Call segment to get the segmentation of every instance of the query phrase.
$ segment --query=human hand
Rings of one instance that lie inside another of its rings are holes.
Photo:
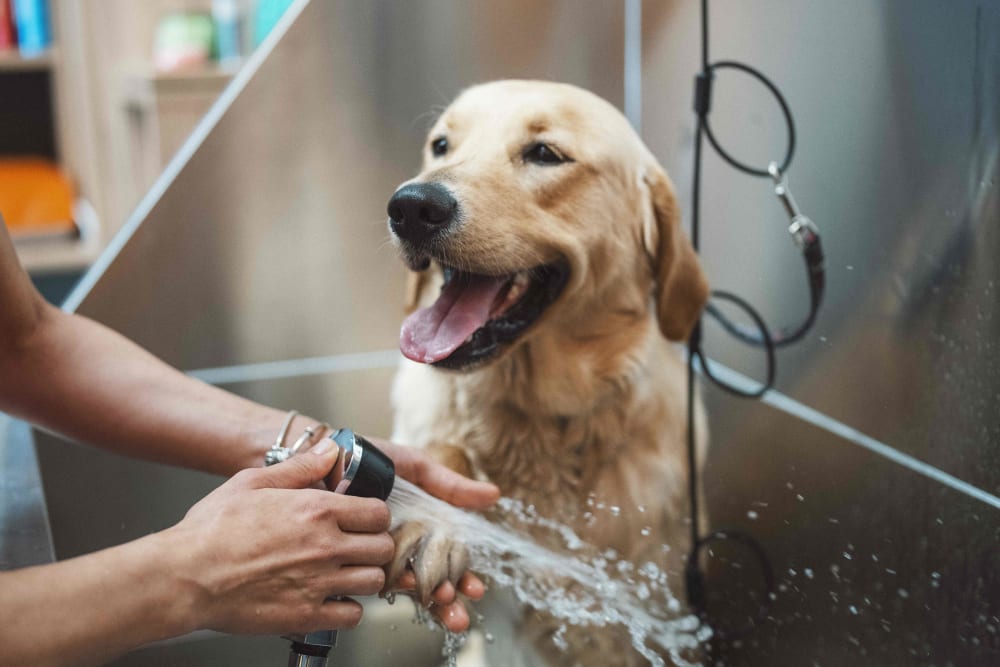
[[[409,545],[397,544],[397,554],[389,568],[392,572],[387,584],[392,590],[416,594],[416,600],[429,608],[433,615],[451,632],[462,632],[468,629],[470,622],[468,612],[458,592],[473,600],[481,599],[486,591],[484,583],[463,565],[461,574],[452,573],[453,582],[446,578],[447,572],[437,572],[431,580],[424,576],[420,581],[411,569],[399,574],[401,564],[409,560]],[[495,485],[473,480],[435,462],[423,450],[400,446],[376,439],[370,439],[393,459],[398,475],[409,480],[432,495],[459,507],[481,510],[491,507],[500,497],[499,489]],[[404,535],[423,534],[423,528],[417,524],[406,524],[396,535],[397,539]],[[451,549],[464,553],[464,546],[452,543]],[[432,579],[434,588],[429,592],[423,589]]]
[[[332,442],[325,440],[307,452],[271,467],[243,470],[191,508],[182,521],[163,533],[176,570],[192,594],[191,612],[199,619],[198,627],[233,633],[284,634],[353,627],[361,620],[362,606],[351,599],[327,600],[334,596],[378,594],[385,582],[381,566],[391,558],[395,547],[388,533],[391,518],[386,504],[379,500],[353,497],[310,488],[328,474],[338,456]]]
[[[397,475],[406,479],[436,497],[458,507],[476,510],[486,510],[500,499],[500,491],[496,485],[471,479],[435,461],[424,451],[418,448],[396,445],[380,439],[367,438],[393,459]]]

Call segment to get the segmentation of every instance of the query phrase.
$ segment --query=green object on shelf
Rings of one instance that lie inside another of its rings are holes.
[[[154,50],[154,59],[157,69],[168,71],[187,67],[204,65],[211,58],[214,29],[210,15],[198,13],[172,13],[164,16],[157,25]]]

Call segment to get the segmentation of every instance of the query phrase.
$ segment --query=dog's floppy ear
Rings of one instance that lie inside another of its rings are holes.
[[[644,220],[643,241],[651,260],[655,289],[656,308],[661,331],[668,340],[683,341],[688,338],[708,299],[709,291],[707,280],[697,255],[681,227],[679,210],[670,180],[659,165],[652,162],[643,172],[643,179],[650,195],[651,211]]]
[[[405,314],[409,315],[416,310],[419,304],[421,295],[431,273],[430,269],[418,272],[410,270],[407,271],[406,291],[405,290],[404,304]]]

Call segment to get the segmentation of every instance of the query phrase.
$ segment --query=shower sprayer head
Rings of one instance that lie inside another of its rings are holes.
[[[338,460],[327,479],[327,485],[331,490],[348,495],[386,500],[392,491],[395,478],[395,468],[392,460],[368,440],[349,429],[338,429],[329,436],[340,449]]]

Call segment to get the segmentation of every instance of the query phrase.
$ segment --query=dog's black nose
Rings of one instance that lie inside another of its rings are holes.
[[[419,183],[405,185],[396,191],[388,202],[387,211],[390,218],[390,227],[397,236],[408,241],[419,243],[442,231],[453,221],[457,208],[457,202],[444,186],[436,183]]]

